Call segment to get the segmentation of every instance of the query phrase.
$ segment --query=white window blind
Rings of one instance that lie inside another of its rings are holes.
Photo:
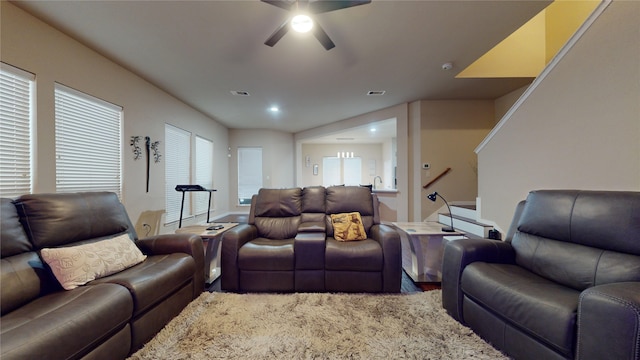
[[[238,199],[240,205],[247,205],[251,203],[251,199],[253,195],[258,193],[259,189],[263,187],[262,178],[262,148],[258,147],[242,147],[244,148],[238,148]]]
[[[35,75],[0,62],[0,192],[0,196],[5,197],[14,197],[32,192],[32,146],[31,125],[33,117],[34,81]]]
[[[357,186],[362,184],[361,177],[362,179],[362,172],[361,157],[355,157],[353,158],[343,158],[343,169],[344,185],[350,185]]]
[[[122,107],[115,105],[60,84],[55,84],[55,128],[56,150],[56,192],[105,191],[115,192],[121,198],[121,146]]]
[[[169,222],[179,221],[182,197],[182,193],[175,190],[175,185],[191,184],[190,177],[191,146],[190,145],[191,133],[176,127],[169,124],[165,124],[165,152],[164,156],[165,162],[165,191],[166,221]],[[185,198],[183,217],[191,216],[190,195],[186,193]]]
[[[334,185],[338,185],[342,183],[341,178],[341,163],[340,158],[334,157],[323,157],[323,167],[322,171],[323,175],[323,186],[327,187]]]
[[[196,160],[195,177],[195,183],[209,189],[213,189],[213,142],[197,135],[195,141],[195,156]],[[206,213],[209,205],[209,192],[191,192],[192,196],[194,197],[195,209],[195,213],[198,214]]]

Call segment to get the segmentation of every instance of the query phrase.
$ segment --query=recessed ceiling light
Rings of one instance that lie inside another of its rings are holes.
[[[376,128],[372,128],[371,127],[370,132],[375,132],[378,130]]]
[[[269,109],[269,111],[274,112],[279,112],[279,108],[276,106],[271,106]]]
[[[386,91],[382,90],[378,90],[374,91],[368,91],[367,94],[369,96],[379,96],[384,95]]]
[[[249,92],[245,91],[232,91],[234,90],[230,91],[233,95],[242,96],[250,96]]]

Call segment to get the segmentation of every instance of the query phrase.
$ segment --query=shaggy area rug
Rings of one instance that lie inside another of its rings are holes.
[[[441,306],[441,290],[427,292],[391,295],[369,294],[319,294],[315,293],[271,294],[204,293],[187,307],[154,338],[130,358],[135,360],[152,359],[411,359],[507,359],[504,355],[490,346],[470,330],[449,317]]]

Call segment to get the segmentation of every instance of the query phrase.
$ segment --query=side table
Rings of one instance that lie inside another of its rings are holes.
[[[414,282],[418,282],[437,283],[441,282],[442,271],[443,245],[444,236],[460,236],[464,234],[460,232],[442,232],[442,224],[435,222],[393,222],[401,237],[402,249],[402,260],[403,268]]]
[[[205,224],[187,226],[177,229],[174,233],[189,233],[198,235],[203,239],[203,243],[205,250],[204,277],[207,284],[213,283],[221,274],[221,264],[220,256],[221,248],[220,243],[224,232],[238,225],[238,223],[209,223]],[[224,226],[223,228],[218,230],[207,230],[207,228],[216,225]]]

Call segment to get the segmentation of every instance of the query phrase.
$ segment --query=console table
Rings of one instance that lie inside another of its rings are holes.
[[[459,236],[464,234],[460,232],[446,232],[442,231],[443,224],[435,222],[392,222],[393,226],[397,228],[401,238],[402,246],[402,260],[403,268],[414,282],[418,282],[437,283],[441,282],[442,271],[443,241],[445,236]]]

